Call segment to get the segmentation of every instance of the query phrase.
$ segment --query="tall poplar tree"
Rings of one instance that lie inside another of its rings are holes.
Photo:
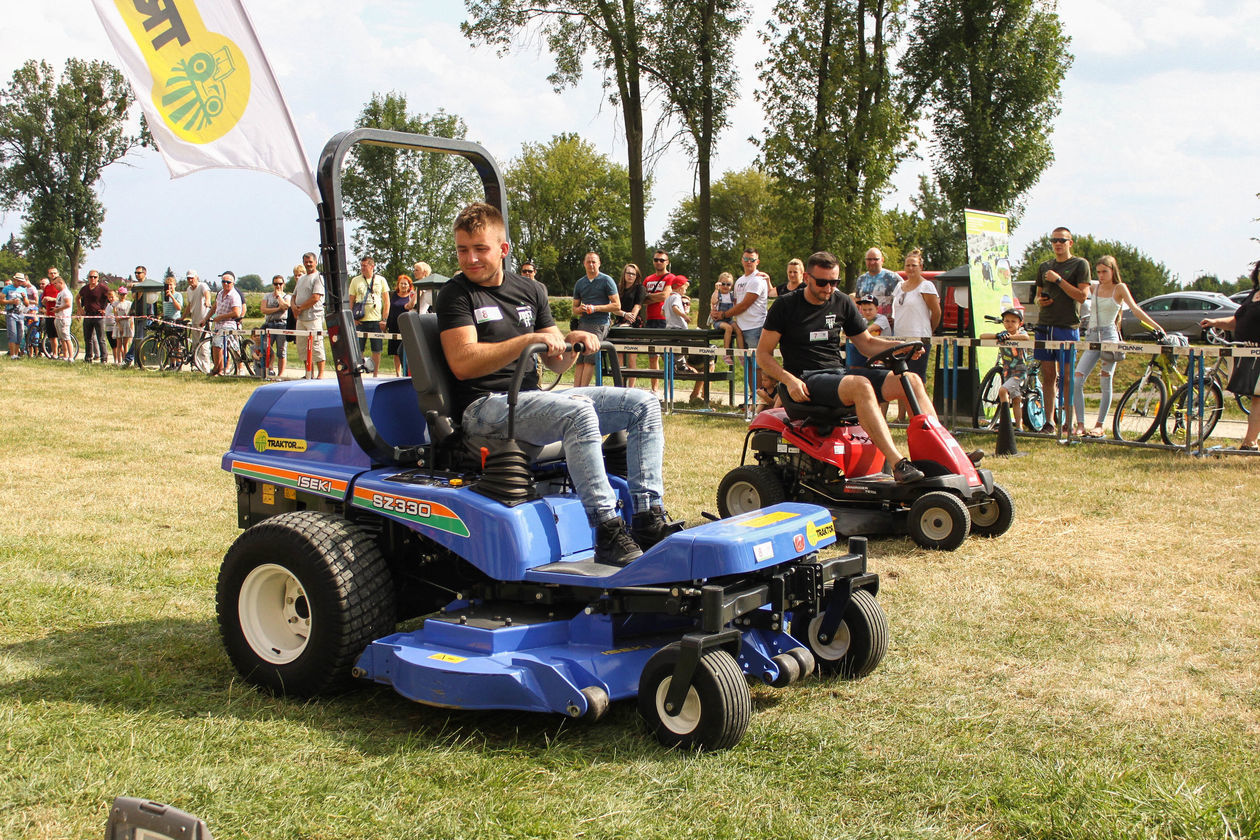
[[[880,204],[896,166],[913,147],[912,126],[907,117],[907,105],[890,62],[890,49],[903,27],[904,15],[902,0],[778,0],[763,38],[772,57],[760,64],[762,86],[757,95],[766,110],[768,133],[757,141],[765,167],[774,178],[780,197],[780,216],[797,238],[787,244],[798,250],[832,249],[845,264],[845,277],[851,281],[859,273],[863,251],[883,235],[883,220]]]
[[[460,25],[467,38],[496,46],[504,53],[521,33],[536,28],[554,57],[555,68],[549,79],[557,92],[576,83],[581,76],[586,55],[593,54],[594,66],[602,72],[611,103],[620,107],[627,144],[627,167],[632,248],[635,262],[646,265],[645,225],[647,180],[644,164],[644,131],[642,79],[642,60],[647,51],[641,18],[643,3],[632,0],[464,0],[472,20]]]
[[[648,66],[652,86],[664,92],[667,105],[667,114],[681,122],[683,136],[695,160],[697,168],[696,241],[696,277],[700,308],[699,317],[701,324],[707,319],[710,298],[714,285],[714,273],[711,267],[712,243],[711,158],[716,137],[729,125],[728,112],[734,101],[738,78],[733,59],[736,41],[748,16],[745,0],[697,0],[689,3],[664,4],[653,32],[654,47]]]
[[[961,211],[968,207],[1010,214],[1016,221],[1023,211],[1021,199],[1053,161],[1053,124],[1060,111],[1062,79],[1073,62],[1069,38],[1065,33],[1054,2],[1047,0],[922,0],[912,16],[912,36],[901,66],[914,97],[922,100],[931,116],[934,133],[932,159],[937,181],[954,214],[961,235]]]

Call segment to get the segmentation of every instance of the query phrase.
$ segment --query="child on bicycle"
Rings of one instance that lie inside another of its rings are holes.
[[[1016,431],[1023,429],[1022,400],[1022,381],[1027,368],[1027,350],[1019,347],[999,346],[999,363],[1002,369],[1003,384],[998,393],[999,403],[1010,403]],[[980,339],[989,339],[1017,341],[1031,343],[1033,338],[1025,332],[1022,312],[1014,308],[1008,308],[1002,314],[1003,331],[981,335]]]

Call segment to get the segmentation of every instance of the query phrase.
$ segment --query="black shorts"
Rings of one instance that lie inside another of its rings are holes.
[[[882,400],[882,388],[885,380],[891,372],[883,368],[858,368],[850,369],[840,368],[805,371],[800,377],[809,389],[811,403],[832,407],[839,407],[843,405],[839,399],[837,392],[841,380],[847,376],[857,376],[869,380],[874,389],[877,399]]]

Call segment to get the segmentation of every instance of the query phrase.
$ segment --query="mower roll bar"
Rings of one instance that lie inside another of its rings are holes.
[[[342,168],[346,156],[354,145],[361,144],[406,150],[458,155],[469,161],[480,177],[485,191],[485,201],[499,209],[507,225],[506,188],[498,164],[483,146],[468,141],[368,128],[360,128],[339,133],[329,140],[321,153],[317,169],[317,182],[322,200],[318,205],[322,263],[324,267],[326,321],[339,388],[348,425],[358,444],[378,467],[417,460],[416,447],[399,447],[385,440],[373,422],[367,409],[361,377],[366,369],[355,331],[354,319],[348,303],[348,272],[342,194]]]

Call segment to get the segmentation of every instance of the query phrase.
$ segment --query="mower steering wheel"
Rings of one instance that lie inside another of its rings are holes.
[[[921,341],[912,341],[898,344],[868,358],[867,363],[871,365],[890,362],[893,358],[899,358],[907,360],[919,349],[927,350]]]

